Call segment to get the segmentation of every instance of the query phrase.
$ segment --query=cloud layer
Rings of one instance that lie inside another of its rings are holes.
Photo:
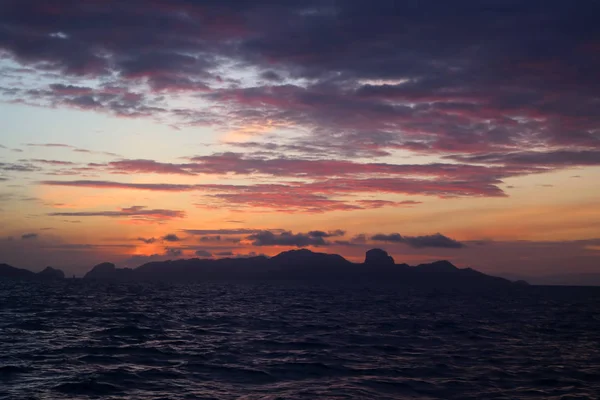
[[[41,86],[26,80],[27,85],[1,87],[4,98],[14,101],[103,111],[125,116],[169,118],[176,123],[217,126],[234,132],[257,133],[277,127],[301,129],[306,135],[298,140],[277,145],[315,148],[345,156],[384,155],[399,149],[431,153],[459,153],[471,155],[511,153],[523,148],[538,148],[553,165],[565,158],[555,150],[577,151],[600,148],[597,106],[600,30],[594,18],[597,4],[591,0],[578,1],[576,6],[556,0],[539,3],[508,2],[504,4],[466,0],[445,4],[432,0],[424,0],[417,4],[386,1],[305,2],[276,4],[269,1],[238,2],[141,1],[67,2],[34,0],[20,1],[3,1],[0,23],[0,47],[11,61],[24,68],[6,67],[4,73],[17,80],[30,75],[44,76]],[[207,107],[189,108],[176,106],[168,100],[192,93]],[[129,23],[141,19],[145,24]]]

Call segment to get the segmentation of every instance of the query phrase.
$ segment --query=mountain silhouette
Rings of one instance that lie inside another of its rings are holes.
[[[32,277],[36,274],[31,271],[14,267],[7,264],[0,264],[0,278],[17,279],[30,278],[34,278]]]
[[[364,263],[353,263],[339,255],[315,252],[305,249],[285,251],[271,258],[263,256],[244,258],[200,259],[196,258],[146,263],[136,268],[117,268],[113,263],[104,263],[96,265],[84,276],[84,280],[111,281],[145,281],[176,282],[209,281],[236,282],[294,281],[331,283],[336,282],[362,283],[373,282],[400,285],[424,285],[444,287],[487,288],[494,286],[524,286],[524,282],[513,283],[507,279],[491,276],[469,268],[462,269],[445,260],[414,266],[406,264],[396,264],[391,256],[382,249],[372,249],[366,252]],[[20,279],[53,280],[64,279],[64,273],[60,270],[49,267],[38,273],[4,264],[0,264],[0,279]]]
[[[64,279],[65,276],[63,271],[49,267],[47,267],[42,271],[38,273],[35,273],[29,270],[17,268],[7,264],[0,264],[0,279],[27,279],[50,280]]]
[[[344,282],[360,283],[376,281],[393,284],[485,288],[492,286],[501,286],[514,285],[509,280],[487,275],[469,268],[463,269],[458,268],[448,261],[438,261],[433,263],[410,266],[406,264],[396,264],[388,253],[380,249],[372,249],[367,252],[364,263],[352,263],[339,255],[314,252],[306,249],[285,251],[271,258],[261,256],[245,258],[203,259],[187,259],[147,263],[134,269],[126,268],[116,268],[114,264],[107,263],[99,264],[86,274],[84,279],[91,280],[126,281],[283,281]]]
[[[372,249],[366,252],[364,264],[369,265],[394,265],[395,263],[393,257],[389,256],[384,250],[380,249]]]

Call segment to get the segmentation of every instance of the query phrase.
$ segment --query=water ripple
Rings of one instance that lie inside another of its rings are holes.
[[[75,280],[53,283],[28,282],[16,283],[0,282],[0,399],[203,399],[295,399],[306,398],[367,399],[584,399],[600,397],[600,289],[591,288],[523,288],[504,293],[475,294],[376,287],[333,287],[206,284],[202,285],[132,284],[107,285]]]

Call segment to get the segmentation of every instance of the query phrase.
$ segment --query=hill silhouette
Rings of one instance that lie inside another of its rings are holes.
[[[339,255],[314,252],[306,249],[285,251],[271,258],[261,256],[245,258],[203,259],[186,259],[146,263],[134,269],[126,268],[116,268],[115,264],[105,263],[99,264],[86,274],[84,279],[91,280],[120,281],[271,281],[352,282],[356,283],[377,281],[394,284],[463,287],[484,287],[513,285],[509,280],[487,275],[469,268],[463,269],[458,268],[448,261],[442,261],[414,266],[395,263],[393,258],[380,248],[367,251],[364,263],[352,263]]]
[[[17,268],[7,264],[0,264],[0,279],[28,279],[47,280],[51,280],[64,279],[65,276],[63,271],[50,267],[46,267],[42,272],[36,273],[26,269]]]
[[[84,276],[84,280],[111,281],[148,281],[171,282],[214,281],[228,282],[265,281],[344,282],[357,283],[376,282],[404,285],[424,285],[440,287],[457,287],[488,288],[492,286],[522,286],[522,282],[515,284],[506,279],[487,275],[470,268],[461,269],[446,260],[414,266],[406,264],[396,264],[393,258],[382,249],[372,249],[366,252],[364,263],[353,263],[339,255],[315,252],[305,249],[284,251],[271,258],[263,256],[244,258],[203,259],[196,258],[146,263],[136,268],[117,268],[113,263],[104,263],[96,265]],[[4,264],[0,264],[0,279],[22,279],[51,280],[64,279],[64,273],[59,270],[49,267],[38,273]]]

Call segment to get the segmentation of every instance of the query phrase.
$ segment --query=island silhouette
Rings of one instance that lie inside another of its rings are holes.
[[[305,249],[285,251],[273,257],[259,256],[244,258],[200,259],[182,259],[147,263],[135,268],[117,268],[114,264],[106,262],[95,266],[82,278],[86,280],[109,281],[199,282],[205,281],[238,282],[282,281],[323,282],[382,282],[390,284],[423,285],[444,287],[487,288],[492,286],[501,287],[526,284],[526,282],[512,282],[506,279],[485,274],[470,268],[459,268],[445,260],[413,266],[404,263],[396,264],[393,258],[383,249],[372,249],[366,252],[364,263],[353,263],[339,255],[315,252]],[[64,279],[64,272],[49,267],[38,273],[4,264],[0,264],[0,278],[53,280]]]

